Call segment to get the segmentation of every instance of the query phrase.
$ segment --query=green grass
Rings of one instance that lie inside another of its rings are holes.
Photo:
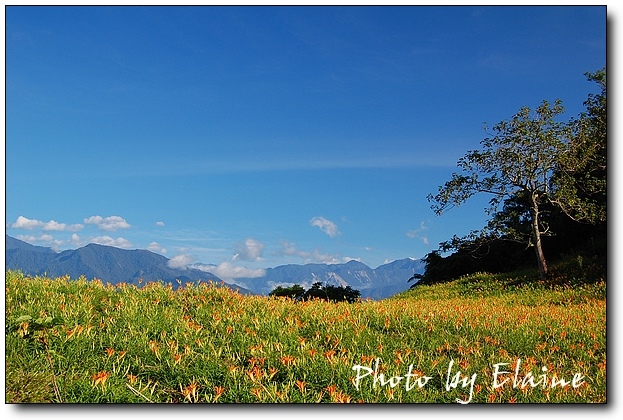
[[[606,402],[606,281],[578,274],[566,265],[552,282],[539,282],[526,272],[500,276],[477,274],[439,285],[421,286],[382,301],[365,301],[353,304],[316,301],[297,303],[287,299],[242,295],[215,284],[203,284],[174,291],[168,286],[154,282],[139,289],[130,285],[110,286],[84,279],[26,277],[18,272],[6,272],[6,402],[121,403],[170,402],[250,403],[259,402],[386,402],[455,403],[457,399],[477,403]],[[553,377],[570,382],[566,386],[550,386]],[[548,386],[542,386],[544,376]]]

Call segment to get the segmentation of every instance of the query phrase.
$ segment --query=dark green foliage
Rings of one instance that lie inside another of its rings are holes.
[[[297,284],[290,287],[285,287],[279,286],[270,292],[268,296],[273,296],[288,297],[292,299],[297,301],[301,300],[305,293],[305,289],[300,285]]]
[[[288,297],[296,301],[302,301],[316,299],[324,300],[332,302],[340,302],[345,301],[351,303],[358,301],[361,295],[359,290],[355,290],[349,286],[344,287],[342,286],[324,285],[320,282],[316,282],[306,292],[303,287],[298,284],[290,287],[283,287],[279,286],[269,293],[269,296],[281,296]]]
[[[465,275],[480,272],[503,273],[534,266],[534,256],[533,249],[516,239],[522,234],[529,238],[529,223],[526,219],[527,209],[518,198],[507,201],[503,210],[495,215],[489,224],[496,223],[500,232],[512,232],[512,234],[498,237],[478,235],[474,234],[464,238],[455,237],[439,245],[441,249],[430,252],[423,260],[426,264],[425,272],[421,275],[415,275],[409,281],[418,280],[417,284],[431,284],[445,282]],[[570,256],[588,259],[607,257],[607,234],[605,222],[596,225],[576,222],[554,205],[545,205],[542,209],[542,225],[547,227],[547,234],[543,236],[543,248],[553,263],[566,259]],[[442,257],[441,252],[455,251],[450,254]]]
[[[360,291],[353,289],[349,286],[344,287],[342,286],[324,285],[319,282],[313,284],[311,288],[304,293],[303,300],[307,300],[315,298],[335,302],[340,302],[345,301],[351,303],[353,303],[360,298]]]
[[[428,264],[425,274],[413,276],[410,280],[434,282],[477,271],[499,272],[498,266],[508,271],[523,265],[526,261],[523,250],[516,245],[506,243],[518,242],[535,253],[541,280],[548,277],[548,266],[545,256],[556,258],[571,254],[594,256],[606,254],[606,176],[606,68],[588,75],[589,80],[596,81],[601,87],[601,94],[590,95],[586,103],[587,111],[566,124],[556,120],[564,109],[559,99],[552,105],[545,101],[533,112],[525,106],[509,120],[500,122],[493,127],[493,135],[481,141],[482,150],[469,151],[457,164],[461,172],[452,174],[451,180],[440,186],[437,195],[430,194],[428,198],[433,204],[432,209],[439,215],[448,209],[460,205],[475,194],[486,193],[492,196],[487,214],[491,216],[486,226],[462,238],[454,237],[449,241],[440,244],[440,252],[455,250],[455,254],[443,259],[436,250],[425,258]],[[513,256],[510,266],[504,268],[503,259]]]
[[[506,241],[497,239],[480,245],[473,243],[467,243],[458,250],[450,255],[442,257],[437,249],[426,255],[423,260],[428,264],[424,274],[412,277],[409,281],[418,280],[414,285],[441,283],[455,279],[465,275],[479,272],[496,273],[502,273],[512,271],[534,263],[534,254],[532,250],[526,249],[525,245],[512,241]]]
[[[586,73],[588,80],[598,83],[601,90],[599,94],[591,94],[584,103],[588,110],[569,123],[571,129],[571,133],[568,152],[562,157],[558,170],[555,175],[559,204],[566,214],[576,220],[593,224],[605,223],[607,210],[607,190],[606,186],[607,174],[607,104],[606,71],[604,67],[595,73]]]

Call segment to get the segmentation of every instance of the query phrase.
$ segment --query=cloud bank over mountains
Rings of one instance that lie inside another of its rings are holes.
[[[172,228],[161,219],[155,219],[147,226],[131,224],[125,218],[118,215],[103,216],[95,215],[83,218],[81,223],[65,223],[54,220],[45,221],[20,215],[11,223],[6,224],[7,228],[24,232],[12,235],[18,239],[32,244],[49,247],[56,252],[85,246],[90,243],[125,249],[144,249],[169,257],[167,266],[173,269],[193,268],[214,273],[223,279],[230,281],[239,278],[256,278],[264,275],[266,267],[284,264],[342,264],[351,261],[363,262],[361,256],[344,254],[339,247],[339,242],[333,240],[343,235],[337,223],[323,216],[315,216],[307,221],[307,232],[317,229],[333,241],[325,242],[326,250],[306,243],[302,245],[288,238],[274,238],[268,241],[249,236],[242,240],[229,237],[219,232],[187,230],[182,231]],[[415,238],[427,243],[427,238],[422,234],[428,229],[423,221],[419,227],[405,233],[408,238]],[[302,221],[300,232],[292,232],[298,236],[305,233],[306,225]],[[360,252],[369,254],[373,247],[360,247]],[[113,234],[122,231],[126,233],[122,237]],[[344,215],[341,221],[348,221]],[[206,246],[213,243],[217,246]]]
[[[88,217],[83,219],[83,223],[68,224],[51,220],[47,222],[35,219],[31,219],[21,215],[14,222],[6,225],[7,228],[31,231],[39,231],[39,234],[17,235],[18,239],[31,243],[39,243],[50,246],[53,250],[58,251],[62,248],[70,246],[80,246],[91,243],[127,249],[132,247],[131,241],[123,237],[114,238],[108,235],[89,235],[82,237],[76,233],[82,231],[89,225],[95,226],[99,231],[106,232],[114,232],[121,229],[129,229],[133,227],[123,218],[115,215],[106,217],[98,215]],[[52,236],[53,232],[57,233],[66,232],[75,232],[67,238],[62,239]]]
[[[202,271],[212,273],[222,279],[229,282],[234,281],[239,278],[254,278],[263,277],[267,271],[261,268],[255,269],[251,269],[244,267],[234,265],[230,262],[224,262],[217,265],[209,264],[194,264],[187,266],[190,268],[198,269]]]
[[[19,229],[31,230],[39,228],[44,231],[71,231],[75,232],[83,229],[83,225],[79,224],[68,225],[64,223],[60,223],[53,220],[48,221],[50,222],[45,222],[38,220],[33,219],[29,219],[23,216],[19,216],[15,222],[9,226],[12,228]]]
[[[125,219],[119,216],[115,216],[103,217],[98,215],[89,217],[84,219],[83,224],[72,224],[60,223],[53,220],[46,222],[40,221],[42,220],[31,219],[20,215],[13,224],[6,225],[9,227],[16,229],[24,229],[29,230],[40,229],[44,231],[65,231],[76,232],[85,228],[84,224],[90,224],[95,225],[101,230],[106,231],[116,231],[120,229],[128,229],[132,227]]]

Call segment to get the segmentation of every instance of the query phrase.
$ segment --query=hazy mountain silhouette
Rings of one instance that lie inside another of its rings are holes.
[[[423,273],[426,265],[420,260],[406,258],[382,265],[374,269],[360,262],[353,260],[343,264],[308,264],[302,265],[290,264],[267,269],[263,277],[235,279],[238,284],[258,294],[267,294],[278,286],[291,286],[298,283],[305,288],[309,288],[313,283],[320,282],[337,286],[348,286],[360,291],[362,298],[382,299],[408,289],[412,284],[407,281],[416,273]]]

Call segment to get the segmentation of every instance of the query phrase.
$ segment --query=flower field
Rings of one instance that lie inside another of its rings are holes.
[[[518,276],[471,275],[442,285],[422,286],[381,301],[331,303],[317,300],[304,302],[261,296],[245,296],[211,282],[174,290],[171,286],[152,282],[140,288],[125,284],[113,286],[83,279],[29,277],[9,270],[6,275],[6,402],[109,403],[380,403],[606,403],[606,281],[552,286]]]

